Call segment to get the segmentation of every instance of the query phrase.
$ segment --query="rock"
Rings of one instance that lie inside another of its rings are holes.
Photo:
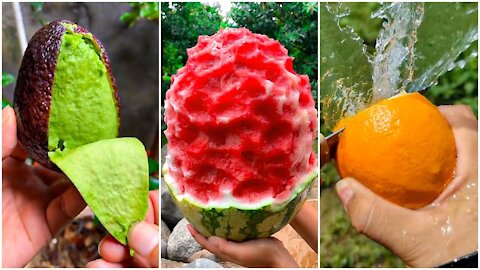
[[[245,267],[231,262],[225,261],[219,262],[219,264],[224,268],[245,268]]]
[[[167,242],[171,232],[170,230],[166,224],[162,219],[161,222],[161,239],[165,241],[166,242]],[[163,216],[163,213],[162,214]]]
[[[193,262],[194,260],[202,258],[211,260],[217,262],[221,261],[220,260],[216,255],[205,249],[204,249],[197,252],[188,258],[188,262]]]
[[[175,204],[170,194],[167,186],[162,176],[161,181],[161,210],[162,220],[167,224],[170,229],[174,228],[179,221],[183,218],[183,215]]]
[[[162,258],[161,261],[161,268],[182,268],[187,264],[185,263],[179,262],[166,259]]]
[[[184,267],[185,268],[221,268],[223,267],[219,264],[211,260],[203,258],[200,258],[193,261]]]
[[[167,247],[167,243],[166,241],[162,239],[161,242],[161,257],[164,258],[168,258]]]
[[[188,262],[188,258],[197,252],[204,248],[199,244],[195,240],[188,230],[186,226],[188,223],[186,219],[182,219],[175,227],[171,233],[167,243],[167,250],[168,258],[172,260],[180,261],[184,262]]]

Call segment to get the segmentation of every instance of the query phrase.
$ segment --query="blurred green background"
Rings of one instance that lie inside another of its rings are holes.
[[[165,93],[170,86],[171,77],[180,68],[185,65],[187,58],[186,49],[194,46],[199,36],[215,34],[220,28],[233,27],[245,27],[255,33],[263,34],[277,40],[287,48],[290,56],[294,57],[294,68],[297,73],[309,75],[313,97],[317,102],[318,90],[318,3],[280,3],[268,2],[258,3],[254,2],[242,3],[232,2],[229,11],[219,4],[206,4],[195,2],[184,3],[179,1],[172,3],[161,3],[161,44],[162,48],[161,61],[161,72],[162,76],[161,85],[162,97],[165,97]],[[163,131],[167,128],[162,117],[162,147],[167,143]],[[162,109],[165,101],[162,99]]]
[[[382,246],[372,241],[366,237],[358,233],[353,229],[335,192],[334,184],[340,179],[332,162],[321,169],[321,177],[324,181],[320,191],[321,226],[320,239],[320,267],[404,267],[402,261]],[[465,104],[470,106],[478,119],[478,90],[477,86],[478,74],[478,64],[477,57],[466,57],[478,51],[478,42],[474,42],[465,52],[460,55],[458,60],[463,59],[467,61],[463,68],[457,67],[439,78],[438,84],[423,92],[430,101],[437,105],[456,104]],[[377,3],[343,3],[350,7],[350,15],[341,19],[340,25],[350,25],[360,37],[364,40],[369,52],[374,52],[375,41],[382,24],[382,20],[370,18],[371,14],[381,6]],[[321,128],[322,134],[329,134],[329,130]]]

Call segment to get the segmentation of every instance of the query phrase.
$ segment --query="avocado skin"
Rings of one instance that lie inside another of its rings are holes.
[[[55,164],[51,162],[48,156],[48,128],[55,69],[63,35],[67,29],[62,23],[71,24],[75,24],[67,20],[56,20],[38,30],[31,39],[25,52],[22,61],[18,74],[14,95],[13,106],[16,113],[17,123],[17,134],[18,140],[23,149],[35,160],[44,166],[51,169],[59,170]],[[116,82],[112,74],[110,61],[104,48],[101,42],[92,34],[93,41],[100,50],[101,54],[101,59],[108,72],[113,91],[117,111],[119,127],[120,129],[120,105]],[[77,25],[74,31],[77,33],[91,33],[83,27]]]

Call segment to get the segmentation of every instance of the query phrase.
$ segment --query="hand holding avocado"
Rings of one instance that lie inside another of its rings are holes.
[[[70,209],[67,201],[77,197],[84,209],[86,202],[106,230],[123,245],[127,244],[127,235],[134,224],[144,220],[148,205],[149,172],[147,155],[143,144],[136,138],[117,138],[120,124],[120,104],[115,80],[112,74],[109,59],[101,42],[85,28],[66,20],[57,20],[39,29],[31,39],[23,57],[15,89],[13,104],[15,112],[14,116],[11,109],[7,109],[5,124],[12,129],[16,139],[2,143],[13,144],[3,148],[9,151],[14,148],[16,143],[27,152],[29,156],[44,167],[25,165],[26,153],[22,157],[4,161],[4,174],[12,177],[12,187],[18,187],[9,198],[11,202],[4,203],[4,207],[13,207],[11,211],[19,216],[16,225],[24,229],[25,243],[3,243],[4,250],[24,244],[33,247],[20,259],[16,258],[17,253],[7,257],[12,260],[11,266],[22,266],[53,236],[80,211],[75,208]],[[37,234],[37,228],[31,224],[31,216],[36,214],[45,221],[44,232]],[[54,200],[60,191],[70,192],[67,197]],[[33,199],[33,205],[22,206],[22,195],[28,201]],[[33,179],[45,185],[33,184],[24,180]],[[4,210],[4,219],[11,219]],[[46,170],[62,171],[65,175]],[[71,189],[59,189],[68,185]],[[10,124],[12,116],[16,123]],[[16,236],[8,231],[12,238]],[[4,152],[4,157],[11,155]]]
[[[80,194],[71,182],[62,174],[48,169],[40,165],[31,166],[24,163],[27,155],[17,143],[16,117],[12,107],[6,107],[2,112],[2,171],[3,175],[2,206],[3,237],[2,244],[3,267],[23,267],[68,223],[84,209],[86,205]]]

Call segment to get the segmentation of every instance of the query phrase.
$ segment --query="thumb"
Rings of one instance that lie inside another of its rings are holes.
[[[2,110],[2,160],[11,155],[15,148],[17,144],[17,138],[16,121],[14,109],[8,106]]]
[[[418,229],[418,220],[423,220],[420,216],[421,212],[411,210],[392,203],[379,196],[352,178],[346,178],[336,183],[336,190],[349,217],[354,228],[359,232],[367,236],[375,241],[388,247],[398,255],[406,254],[409,248],[404,237],[407,232],[411,233]]]
[[[143,222],[139,222],[133,226],[129,233],[128,238],[128,243],[129,247],[133,249],[137,254],[146,259],[149,265],[153,267],[158,267],[159,263],[159,227],[151,223]]]

